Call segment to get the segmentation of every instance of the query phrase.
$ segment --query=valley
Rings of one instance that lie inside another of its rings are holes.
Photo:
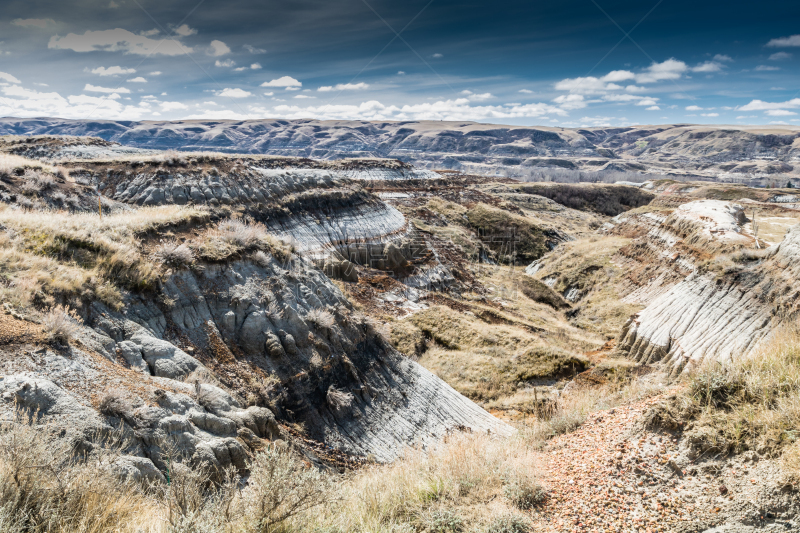
[[[797,265],[800,258],[800,194],[793,188],[800,133],[789,127],[739,129],[680,125],[608,129],[516,128],[475,124],[282,121],[139,123],[2,119],[0,143],[0,405],[0,522],[11,531],[32,531],[46,523],[72,524],[52,531],[78,531],[79,516],[103,516],[86,531],[194,531],[437,532],[610,531],[755,532],[799,529],[800,411]],[[87,472],[97,472],[108,498],[129,504],[111,514],[93,513],[111,502],[87,494]],[[46,460],[49,446],[68,487],[46,469],[27,468]],[[263,506],[279,485],[287,492],[271,508]]]

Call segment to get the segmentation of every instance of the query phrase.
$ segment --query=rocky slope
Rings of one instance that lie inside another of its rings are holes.
[[[800,131],[791,126],[715,126],[681,125],[640,126],[613,128],[582,128],[520,127],[460,122],[381,122],[282,120],[144,122],[5,118],[0,121],[0,135],[69,135],[92,136],[144,149],[206,150],[336,159],[351,157],[392,157],[411,163],[420,168],[449,168],[479,173],[526,177],[537,174],[537,169],[549,167],[564,170],[649,172],[761,184],[786,181],[797,174],[795,170],[800,152]],[[82,157],[89,153],[103,153],[103,147],[80,149],[64,149],[63,155]],[[579,180],[577,175],[561,175],[560,179]]]

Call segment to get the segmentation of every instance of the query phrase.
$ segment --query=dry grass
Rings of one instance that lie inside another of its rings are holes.
[[[692,439],[702,449],[733,453],[750,449],[776,454],[785,450],[785,465],[790,474],[800,479],[800,463],[798,459],[798,443],[800,439],[800,346],[800,329],[786,328],[775,332],[769,341],[745,357],[735,359],[728,364],[708,363],[691,375],[685,388],[655,414],[659,423],[674,427],[685,421],[691,422],[687,429]]]
[[[237,219],[227,219],[220,222],[217,227],[206,232],[195,247],[198,257],[210,261],[224,261],[248,251],[265,251],[271,253],[281,260],[287,260],[294,251],[294,246],[279,239],[268,232],[267,228],[263,224],[244,221]]]
[[[53,168],[40,162],[16,155],[5,153],[0,153],[0,178],[5,178],[15,174],[20,170],[37,170],[49,172],[53,173]]]
[[[122,532],[293,533],[308,532],[369,533],[427,531],[481,531],[498,533],[523,530],[499,528],[504,525],[528,526],[522,511],[536,505],[546,496],[537,481],[533,450],[522,437],[494,438],[486,435],[454,434],[427,451],[411,450],[393,464],[370,466],[343,476],[321,472],[308,466],[291,452],[272,446],[254,456],[245,485],[234,471],[214,474],[188,461],[163,442],[164,462],[170,465],[170,484],[143,485],[117,477],[110,466],[118,459],[117,448],[96,446],[90,456],[74,457],[69,440],[56,438],[46,427],[21,420],[0,423],[0,523],[4,532]]]
[[[43,316],[42,321],[43,331],[47,339],[53,342],[57,342],[63,344],[69,344],[70,341],[80,329],[82,325],[82,320],[75,311],[67,306],[58,305],[53,307]]]
[[[61,211],[21,211],[0,205],[0,226],[6,227],[6,232],[0,235],[0,277],[7,279],[10,289],[21,280],[34,280],[36,291],[59,298],[99,299],[114,306],[119,305],[120,295],[117,286],[138,290],[151,288],[160,274],[159,266],[145,258],[140,251],[140,235],[174,225],[207,220],[208,214],[204,209],[168,206],[125,211],[102,217],[87,213],[68,213]],[[6,290],[6,296],[22,304],[26,298],[16,290]]]

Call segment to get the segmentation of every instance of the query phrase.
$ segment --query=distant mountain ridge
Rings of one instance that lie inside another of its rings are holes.
[[[741,126],[669,125],[596,128],[563,128],[490,125],[471,122],[411,121],[399,122],[333,121],[268,119],[239,121],[225,120],[143,121],[72,120],[49,118],[26,119],[4,118],[0,120],[0,135],[61,135],[94,136],[128,146],[143,148],[252,153],[327,159],[358,157],[396,158],[422,168],[456,169],[476,173],[493,173],[511,176],[527,176],[543,167],[585,171],[608,170],[637,171],[735,180],[750,178],[798,174],[800,162],[800,126]]]

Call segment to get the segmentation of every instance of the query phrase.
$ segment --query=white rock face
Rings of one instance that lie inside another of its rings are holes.
[[[727,275],[715,278],[712,274],[693,273],[657,298],[627,323],[621,334],[619,348],[640,363],[666,362],[675,374],[708,360],[724,362],[746,354],[767,338],[774,329],[795,316],[798,311],[798,296],[796,281],[800,272],[800,224],[790,230],[782,243],[769,249],[764,258]]]

